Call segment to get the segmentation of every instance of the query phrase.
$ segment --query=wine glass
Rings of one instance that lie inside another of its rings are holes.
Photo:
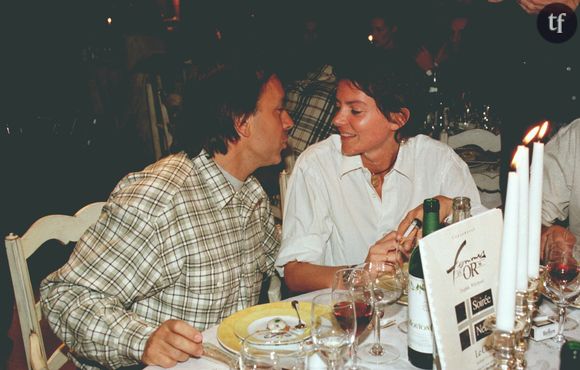
[[[384,309],[389,305],[394,303],[401,297],[403,289],[403,279],[401,269],[397,263],[377,261],[364,264],[364,269],[369,272],[371,286],[373,293],[373,301],[375,324],[375,343],[365,345],[360,352],[360,357],[364,360],[373,363],[390,363],[397,360],[400,356],[399,352],[394,346],[381,344],[380,331],[380,320],[384,313]]]
[[[329,370],[340,369],[343,364],[349,348],[355,342],[355,335],[357,328],[356,311],[353,297],[351,293],[347,291],[337,291],[330,293],[323,293],[314,297],[311,308],[311,337],[316,349],[327,363]]]
[[[548,252],[548,256],[543,282],[546,291],[550,297],[556,304],[558,308],[558,320],[559,324],[558,333],[553,339],[558,343],[562,343],[566,340],[563,335],[564,325],[566,318],[566,311],[568,306],[580,293],[580,279],[578,276],[579,268],[578,263],[574,257],[571,248],[556,248],[552,247]]]
[[[373,312],[372,284],[368,272],[360,268],[345,268],[335,272],[332,290],[334,292],[347,291],[352,293],[356,309],[356,317],[357,323],[356,338],[352,348],[352,364],[346,369],[353,370],[368,370],[357,364],[358,357],[357,354],[358,340],[361,335],[366,332],[370,325]]]

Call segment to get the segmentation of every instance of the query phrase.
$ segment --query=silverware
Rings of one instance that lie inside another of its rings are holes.
[[[238,359],[234,355],[230,354],[216,346],[210,343],[204,343],[203,346],[204,348],[202,356],[203,357],[226,364],[231,369],[238,370],[239,366]]]
[[[390,320],[385,323],[386,324],[381,325],[381,328],[387,328],[396,324],[396,321],[394,320]]]
[[[293,307],[297,314],[299,322],[298,323],[295,327],[297,329],[302,329],[306,327],[306,326],[302,321],[297,307],[298,303],[298,301],[296,300],[291,301],[292,307]]]

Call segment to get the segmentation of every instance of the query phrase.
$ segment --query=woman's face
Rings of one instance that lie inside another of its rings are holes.
[[[338,110],[332,122],[337,128],[340,134],[343,154],[349,156],[363,154],[371,154],[375,152],[380,153],[381,150],[395,143],[395,139],[396,125],[388,120],[377,106],[375,100],[359,89],[349,81],[341,80],[338,85],[336,97]]]

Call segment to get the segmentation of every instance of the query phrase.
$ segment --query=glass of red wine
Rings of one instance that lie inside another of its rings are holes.
[[[370,323],[373,316],[373,300],[372,285],[368,271],[361,268],[347,268],[336,271],[334,278],[332,292],[341,292],[346,291],[352,294],[356,310],[356,319],[357,323],[356,338],[352,348],[352,362],[344,369],[355,370],[369,370],[358,364],[357,348],[359,338],[371,327]]]
[[[556,304],[558,308],[558,320],[559,324],[558,333],[553,339],[558,343],[562,343],[566,340],[563,335],[564,327],[568,305],[575,300],[580,293],[580,285],[579,268],[577,260],[573,257],[573,252],[571,248],[558,248],[552,247],[548,252],[544,274],[543,284],[548,295]]]
[[[356,310],[352,294],[348,291],[338,291],[330,293],[323,293],[314,297],[311,308],[311,335],[315,348],[327,364],[329,369],[342,369],[348,350],[355,341],[355,335],[357,327],[357,323],[355,314]]]

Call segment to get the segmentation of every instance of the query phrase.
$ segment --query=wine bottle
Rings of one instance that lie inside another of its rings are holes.
[[[429,312],[420,252],[417,246],[412,253],[409,262],[408,310],[408,359],[415,366],[424,369],[432,369],[433,365],[433,340],[431,320]],[[423,201],[423,237],[439,229],[439,211],[440,207],[438,199],[430,198]]]

